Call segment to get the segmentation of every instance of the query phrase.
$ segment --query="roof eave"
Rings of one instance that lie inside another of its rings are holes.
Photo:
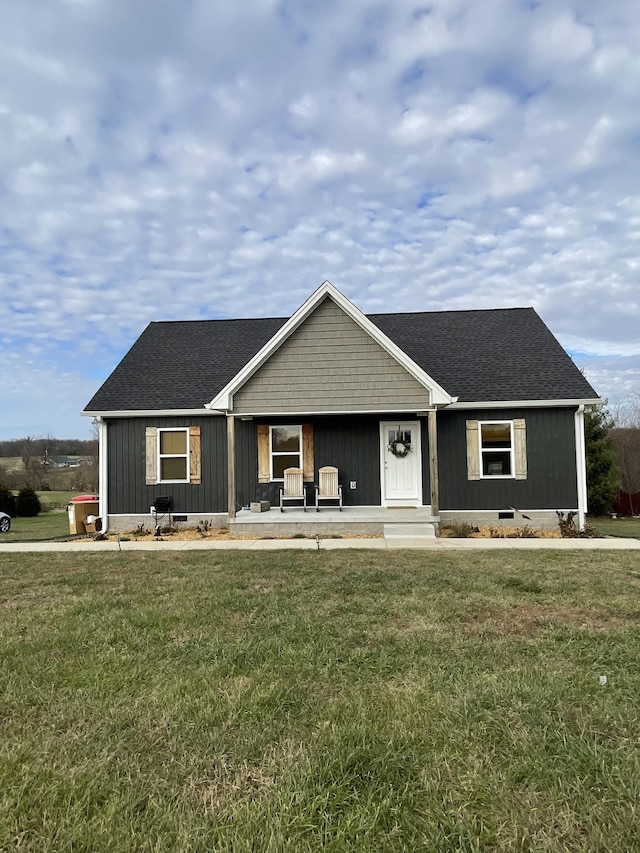
[[[183,409],[156,409],[134,410],[85,410],[81,412],[81,416],[90,417],[155,417],[174,416],[178,417],[183,416],[204,416],[221,415],[225,414],[223,411],[213,410],[205,406],[201,408]]]
[[[526,400],[477,401],[462,401],[453,403],[446,407],[448,410],[506,408],[527,408],[572,407],[581,405],[588,406],[600,405],[605,402],[603,398],[595,397],[597,398],[574,398]]]

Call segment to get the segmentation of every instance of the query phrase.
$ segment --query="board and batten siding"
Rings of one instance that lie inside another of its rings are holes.
[[[520,509],[568,509],[577,507],[577,487],[574,424],[575,408],[569,408],[450,411],[438,412],[438,436],[440,509],[445,510],[501,510],[513,507]],[[467,477],[466,421],[514,420],[524,418],[526,430],[527,462],[527,478],[522,480],[490,478],[471,480]]]
[[[317,472],[319,468],[329,465],[338,467],[339,481],[343,489],[343,501],[345,506],[374,506],[380,504],[380,450],[379,427],[380,419],[376,417],[355,416],[347,418],[319,418],[314,420],[314,451],[316,474],[315,482],[317,482]],[[351,480],[356,482],[356,490],[350,489]]]
[[[348,417],[324,417],[304,418],[305,423],[310,423],[313,429],[314,469],[313,482],[318,482],[318,469],[328,464],[338,467],[339,482],[343,487],[343,498],[345,506],[374,506],[380,504],[379,418],[375,416],[354,416]],[[238,421],[243,428],[237,444],[237,472],[238,496],[244,506],[256,500],[269,500],[272,506],[279,506],[280,482],[258,483],[257,438],[257,427],[260,422],[276,425],[282,423],[297,424],[298,420],[275,418],[246,422]],[[314,504],[315,497],[312,482],[308,486],[309,507]],[[357,488],[352,490],[349,485],[354,480]]]
[[[108,435],[108,480],[109,486],[108,505],[110,514],[147,514],[156,497],[168,495],[172,498],[173,514],[227,512],[226,419],[220,416],[200,417],[153,417],[111,419],[107,421]],[[151,426],[163,428],[201,426],[201,483],[146,485],[146,428]]]
[[[171,495],[174,514],[187,514],[227,512],[226,418],[220,416],[202,417],[121,418],[108,420],[109,514],[147,514],[157,496]],[[346,506],[379,506],[381,497],[380,468],[380,417],[373,415],[304,418],[313,428],[314,458],[314,482],[319,468],[328,465],[337,466]],[[147,427],[201,427],[201,484],[146,484],[146,447],[145,436]],[[257,425],[262,421],[270,424],[298,422],[290,418],[275,418],[236,422],[236,504],[238,508],[259,500],[269,500],[274,507],[278,507],[280,483],[258,483]],[[423,452],[423,502],[429,503],[427,432],[424,422],[422,428]],[[309,485],[309,506],[314,503],[314,491]],[[384,420],[393,420],[393,415],[385,415]],[[356,489],[349,488],[352,481],[356,483]]]
[[[394,414],[381,417],[376,415],[322,416],[304,419],[313,427],[314,465],[314,482],[318,483],[318,470],[326,465],[337,466],[339,481],[343,489],[343,501],[345,506],[379,506],[381,502],[380,459],[380,420],[394,421]],[[256,432],[251,435],[247,430],[238,461],[238,483],[243,495],[250,495],[246,502],[253,500],[269,500],[273,506],[278,506],[280,483],[257,484],[257,447]],[[422,419],[422,469],[423,503],[429,504],[430,495],[426,420]],[[262,422],[273,425],[280,423],[292,423],[296,421],[273,418]],[[309,486],[308,496],[311,505],[315,499],[313,488]],[[355,482],[356,488],[351,490],[350,483]],[[401,414],[398,420],[407,420]]]
[[[429,392],[328,297],[234,395],[233,407],[234,413],[338,412],[376,410],[401,411],[425,409],[429,402]]]

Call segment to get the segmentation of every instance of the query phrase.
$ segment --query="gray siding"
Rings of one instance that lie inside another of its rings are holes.
[[[574,424],[575,409],[539,409],[481,410],[438,413],[439,477],[441,510],[458,510],[503,509],[512,506],[519,509],[556,509],[577,507],[577,491]],[[468,480],[466,466],[466,423],[467,419],[498,420],[524,417],[526,425],[528,472],[526,480],[497,479]]]
[[[513,409],[509,410],[481,410],[438,413],[440,505],[443,511],[517,508],[549,509],[577,507],[573,409]],[[175,513],[211,513],[227,511],[226,419],[222,417],[173,417],[169,418],[125,418],[108,421],[108,439],[109,513],[114,514],[146,513],[158,495],[171,494]],[[379,420],[393,420],[393,414],[383,416],[359,415],[305,418],[314,425],[314,471],[325,464],[338,466],[346,506],[380,505]],[[466,419],[525,418],[527,433],[528,476],[526,480],[468,480],[466,468]],[[147,486],[145,482],[145,426],[194,426],[201,426],[202,485],[174,484]],[[257,479],[257,421],[236,421],[237,468],[237,506],[247,505],[254,500],[267,499],[277,506],[280,484],[258,484]],[[429,504],[428,449],[426,421],[422,419],[423,503]],[[351,479],[357,482],[356,490],[349,489]]]
[[[333,418],[319,419],[314,422],[315,472],[324,465],[333,465],[339,468],[339,481],[343,488],[343,501],[345,505],[360,506],[380,505],[380,472],[379,427],[380,419],[363,416],[356,416],[345,418]],[[351,490],[349,486],[351,480],[356,481],[357,489]]]
[[[174,513],[221,512],[227,511],[226,430],[226,421],[224,417],[199,417],[131,418],[114,419],[108,422],[108,479],[109,485],[108,506],[110,514],[148,513],[150,507],[157,496],[171,495]],[[145,430],[147,426],[165,427],[192,426],[201,426],[201,484],[161,484],[150,486],[146,485],[145,470]]]
[[[334,411],[396,410],[421,409],[429,403],[429,392],[421,385],[330,299],[326,299],[284,343],[234,397],[234,413],[270,413]]]
[[[157,495],[171,495],[174,513],[227,512],[226,418],[222,417],[182,417],[148,418],[113,419],[108,425],[109,514],[147,513]],[[346,506],[380,505],[379,434],[379,417],[357,415],[352,417],[304,419],[314,425],[314,453],[315,473],[323,465],[338,466]],[[198,485],[186,484],[162,484],[147,486],[145,480],[145,430],[147,426],[165,427],[201,425],[202,484]],[[279,500],[279,483],[258,484],[257,475],[257,421],[236,420],[236,503],[238,508],[256,500],[266,499],[276,506]],[[357,482],[356,491],[349,488],[351,479]],[[268,423],[287,422],[282,419],[272,418]],[[313,501],[313,488],[309,489],[309,501]]]
[[[314,440],[314,466],[316,482],[318,469],[326,465],[335,465],[339,470],[339,481],[343,488],[343,501],[345,506],[367,506],[380,505],[379,435],[379,417],[357,416],[337,417],[304,418],[305,422],[313,424]],[[280,483],[258,484],[257,479],[257,421],[240,423],[245,427],[238,445],[237,473],[238,497],[243,506],[254,500],[269,500],[272,505],[278,505]],[[310,505],[315,500],[311,483],[307,494]],[[268,424],[291,422],[284,419],[270,418]],[[357,485],[355,490],[350,490],[349,485],[353,479]]]

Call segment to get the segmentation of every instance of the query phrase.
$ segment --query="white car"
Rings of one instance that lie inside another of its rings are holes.
[[[9,515],[3,512],[0,512],[0,533],[5,533],[9,532],[11,525],[11,519]]]

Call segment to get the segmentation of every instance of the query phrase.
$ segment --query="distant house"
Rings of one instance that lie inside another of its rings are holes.
[[[289,318],[162,322],[151,323],[88,404],[83,414],[97,418],[100,427],[101,511],[113,529],[124,529],[147,518],[156,497],[169,496],[174,513],[190,522],[206,518],[220,524],[236,524],[250,502],[265,500],[277,505],[285,468],[300,467],[310,491],[323,465],[337,466],[344,495],[345,519],[352,508],[424,508],[435,521],[466,520],[475,523],[521,522],[519,512],[527,513],[533,524],[556,525],[555,510],[577,511],[582,524],[587,507],[583,415],[585,406],[600,402],[596,393],[532,308],[373,314],[366,316],[327,281]]]
[[[66,456],[57,456],[53,461],[54,467],[59,468],[75,468],[79,467],[82,463],[82,459],[77,456]]]

